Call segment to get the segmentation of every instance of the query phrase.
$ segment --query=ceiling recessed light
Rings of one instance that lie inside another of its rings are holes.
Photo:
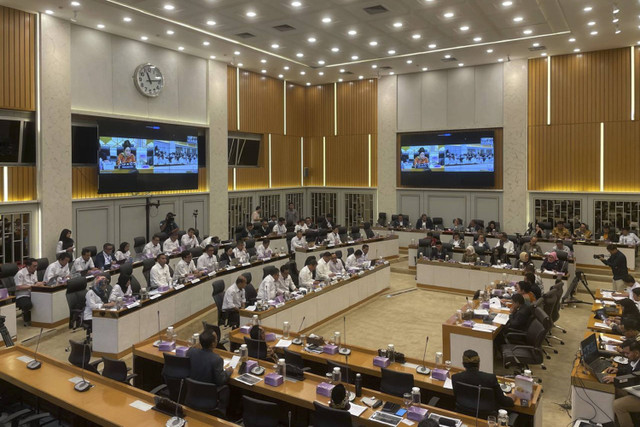
[[[404,25],[403,24],[402,22],[395,22],[394,24],[393,22],[393,27],[396,28],[400,28]]]
[[[591,35],[593,36],[598,34],[598,31],[591,31],[590,34]]]
[[[185,48],[183,46],[179,46],[178,49],[179,51],[183,51]]]
[[[311,84],[312,83],[308,82],[307,81],[306,86],[310,86]]]
[[[613,23],[618,23],[619,21],[619,17],[618,19],[617,17],[613,19],[612,22]]]
[[[533,31],[531,29],[527,29],[523,31],[523,34],[526,35],[531,35]]]
[[[353,36],[357,35],[357,31],[355,30],[349,30],[348,33],[348,35]]]
[[[173,35],[174,33],[174,31],[172,30],[167,30],[166,33],[168,35]]]
[[[410,59],[406,61],[407,64],[411,64],[414,62]]]
[[[505,60],[503,58],[499,58],[498,61],[498,62],[502,62]]]
[[[323,60],[319,60],[318,63],[320,65],[325,65],[325,61]]]
[[[442,15],[446,18],[451,18],[455,16],[456,15],[452,12],[447,12]]]
[[[248,11],[247,13],[246,11],[246,16],[252,18],[258,15],[257,14],[255,11]]]
[[[344,79],[340,78],[339,77],[338,82],[343,82],[343,80]]]
[[[541,55],[541,56],[546,57],[548,54],[546,52],[542,52]]]
[[[346,70],[342,68],[340,69],[339,70],[340,73],[344,73]]]
[[[592,11],[593,8],[591,6],[587,6],[583,8],[584,12],[588,12]]]
[[[207,20],[206,23],[208,26],[214,26],[216,25],[216,21],[212,20]]]
[[[363,75],[359,75],[359,77],[357,77],[361,80],[365,78],[364,77]]]
[[[594,21],[590,21],[589,23],[588,21],[588,26],[593,26],[597,23]]]
[[[314,43],[318,40],[314,37],[309,37],[308,40],[309,43]]]
[[[125,22],[131,22],[132,20],[132,18],[128,17],[124,17],[123,20]]]
[[[396,52],[396,51],[392,49],[388,51],[389,56],[390,55],[394,55]]]
[[[300,71],[300,75],[304,75],[307,73],[304,71]]]
[[[522,22],[524,18],[520,16],[517,16],[513,18],[513,21],[516,22]]]
[[[318,74],[318,75],[323,76],[324,74],[324,72],[320,71]]]
[[[330,23],[332,22],[332,18],[328,17],[324,17],[323,19],[322,17],[322,22],[325,23]]]
[[[261,59],[261,63],[263,63],[263,64],[267,62],[267,60],[265,59]]]
[[[377,64],[372,64],[371,67],[372,69],[376,69],[378,67]]]
[[[203,41],[203,46],[209,46],[210,44],[210,42],[208,41]]]
[[[49,15],[53,15],[55,13],[51,10],[47,9],[46,11],[45,9],[45,13]]]
[[[572,38],[569,39],[569,42],[573,43],[574,41],[575,43],[576,39],[572,37]]]
[[[616,28],[615,33],[616,34],[620,34],[621,32],[622,31],[618,28]]]
[[[390,74],[388,75],[393,75],[396,73],[392,71],[388,73]]]
[[[422,71],[428,71],[428,67],[424,67],[423,66]]]
[[[243,65],[243,63],[238,63],[237,65],[238,67],[242,67]]]
[[[459,68],[460,67],[463,67],[464,65],[464,63],[458,63]]]
[[[271,45],[271,48],[276,49],[278,49],[280,47],[279,44],[275,43]]]
[[[168,11],[171,11],[175,9],[175,6],[171,4],[165,4],[163,8]]]
[[[486,52],[489,53],[493,53],[494,51],[494,50],[490,48],[491,49],[487,49]]]
[[[537,47],[540,46],[540,43],[537,42],[532,44],[533,47]]]
[[[431,49],[434,49],[438,46],[434,43],[432,43],[427,46]]]
[[[369,42],[369,45],[372,46],[377,46],[378,44],[378,42],[376,41],[373,41]]]
[[[421,35],[419,34],[413,34],[412,37],[412,39],[417,40],[421,38]]]
[[[580,49],[579,48],[575,48],[573,51],[577,53],[578,52],[580,52]]]
[[[210,55],[210,59],[213,59],[211,60],[216,59],[216,56],[214,55]]]
[[[451,57],[451,55],[449,54],[447,54],[445,55],[444,56],[445,59],[450,59]]]
[[[97,24],[97,28],[100,29],[104,29],[105,27],[105,25],[103,24]]]
[[[296,53],[296,56],[299,58],[301,58],[305,55],[301,52],[297,52],[299,53]]]
[[[291,6],[295,7],[299,7],[303,4],[299,1],[293,1],[292,3],[291,1]]]
[[[282,79],[284,76],[283,74],[279,74],[278,77]]]
[[[354,61],[359,59],[359,56],[358,55],[355,55],[351,56],[351,59],[354,60]]]
[[[511,1],[503,1],[501,6],[508,7],[512,6],[513,2]]]
[[[465,25],[463,26],[461,26],[460,29],[462,31],[467,31],[469,30],[469,26]]]
[[[240,51],[234,51],[234,55],[238,56],[239,55],[241,54]]]
[[[143,41],[147,41],[148,39],[148,37],[146,36],[142,36],[139,38]]]
[[[334,52],[338,52],[341,50],[337,47],[334,47],[330,49],[332,50],[330,51]]]
[[[620,12],[620,10],[614,3],[613,14],[616,14]]]
[[[476,37],[472,40],[475,42],[479,42],[482,41],[482,37]]]
[[[73,1],[69,4],[73,7],[79,7],[81,5],[80,2],[76,1]]]
[[[288,66],[284,66],[283,68],[284,70],[288,70],[291,68]]]
[[[261,71],[263,74],[267,72],[267,70],[266,69],[262,69]]]

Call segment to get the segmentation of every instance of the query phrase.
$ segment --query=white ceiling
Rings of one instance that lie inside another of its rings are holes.
[[[99,24],[104,25],[103,31],[138,40],[143,36],[149,38],[142,42],[177,50],[183,46],[183,53],[226,62],[247,69],[302,84],[314,84],[380,76],[392,72],[399,74],[430,70],[494,63],[503,60],[572,53],[578,47],[582,52],[634,45],[640,41],[640,0],[512,0],[512,6],[503,6],[504,0],[299,0],[302,6],[294,7],[291,0],[79,0],[80,6],[72,6],[70,0],[0,0],[3,5],[38,12],[53,11],[53,16],[63,19],[74,19],[77,24],[96,29]],[[371,16],[363,8],[381,5],[389,11]],[[288,24],[293,30],[282,32],[273,27]],[[618,23],[614,25],[614,6],[618,8]],[[531,51],[534,43],[539,43],[544,49]],[[241,38],[240,33],[249,33],[255,37]],[[174,5],[174,10],[164,10],[166,4]],[[444,61],[445,55],[450,55],[456,60]],[[454,12],[453,18],[444,17],[447,12]],[[255,12],[255,17],[246,16],[249,11]],[[330,23],[323,22],[323,18],[332,18]],[[209,20],[215,21],[215,25],[206,25]],[[356,35],[349,35],[350,30],[358,31]],[[615,35],[616,26],[622,31]]]

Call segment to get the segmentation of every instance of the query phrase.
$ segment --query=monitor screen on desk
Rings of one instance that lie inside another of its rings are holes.
[[[595,334],[591,334],[590,336],[585,339],[581,342],[581,351],[584,362],[588,364],[599,357],[599,353],[596,336]]]

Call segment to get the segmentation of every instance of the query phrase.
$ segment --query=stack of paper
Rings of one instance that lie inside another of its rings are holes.
[[[608,329],[610,329],[612,328],[608,325],[604,323],[600,322],[595,322],[594,325],[596,327]]]
[[[509,320],[509,315],[505,313],[498,313],[493,320],[493,322],[501,325],[505,325]]]
[[[481,323],[475,323],[472,328],[472,330],[484,332],[488,332],[490,333],[496,330],[498,327],[494,325],[490,325]]]

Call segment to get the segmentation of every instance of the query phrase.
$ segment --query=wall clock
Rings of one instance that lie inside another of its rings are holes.
[[[156,97],[160,95],[164,85],[164,78],[159,68],[147,62],[146,64],[142,64],[137,67],[133,76],[134,85],[141,94],[148,97]]]

